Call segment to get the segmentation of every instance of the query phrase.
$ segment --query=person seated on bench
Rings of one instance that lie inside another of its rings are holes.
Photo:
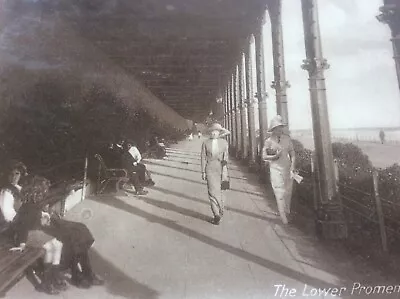
[[[166,151],[165,144],[159,141],[158,137],[157,136],[153,136],[150,140],[149,145],[150,145],[149,150],[155,153],[155,157],[159,159],[161,159],[165,157],[166,155]]]
[[[141,154],[137,147],[136,143],[132,140],[125,142],[126,146],[125,150],[128,151],[132,158],[134,172],[135,171],[138,175],[140,183],[144,186],[154,186],[155,184],[151,177],[151,176],[148,170],[147,172],[146,166],[142,163],[139,162],[143,159],[142,158]]]
[[[42,281],[35,289],[50,294],[57,294],[66,289],[67,285],[60,275],[59,270],[63,244],[56,239],[40,231],[36,230],[31,231],[25,240],[16,238],[16,232],[21,228],[19,224],[21,220],[21,215],[16,213],[22,203],[20,191],[22,186],[18,185],[21,177],[27,175],[27,167],[21,162],[15,162],[10,165],[8,180],[8,184],[4,185],[0,192],[0,224],[5,230],[5,234],[12,246],[18,246],[10,249],[14,251],[17,250],[22,251],[27,246],[39,248],[43,247],[45,250],[44,263],[45,267]]]
[[[71,280],[72,284],[80,288],[88,288],[94,285],[101,285],[105,282],[95,274],[91,265],[88,252],[94,242],[94,238],[88,228],[82,223],[68,221],[55,216],[51,217],[48,213],[43,213],[43,203],[50,186],[50,181],[40,176],[33,176],[27,180],[22,189],[21,193],[24,202],[18,212],[20,216],[18,235],[23,241],[27,238],[28,232],[34,228],[39,229],[49,235],[58,239],[63,244],[62,259],[62,266],[67,269],[71,269]],[[78,264],[82,270],[80,270]]]
[[[127,148],[125,148],[125,150],[121,157],[121,167],[127,171],[129,179],[129,183],[132,184],[135,189],[135,193],[138,195],[144,195],[148,194],[148,191],[144,189],[143,185],[140,180],[139,178],[139,174],[137,173],[137,169],[138,169],[136,160],[134,159],[130,153],[129,153]]]
[[[121,156],[124,152],[124,141],[123,139],[119,139],[119,140],[116,144],[115,142],[115,146],[114,148],[118,154],[119,153]]]
[[[106,148],[101,151],[101,155],[103,159],[107,166],[111,168],[121,168],[120,162],[122,153],[120,149],[113,143],[109,143]]]

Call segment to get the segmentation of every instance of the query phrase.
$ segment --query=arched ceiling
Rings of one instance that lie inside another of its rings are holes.
[[[55,13],[60,15],[78,29],[81,35],[93,44],[117,64],[140,79],[153,93],[183,116],[200,122],[209,113],[211,105],[219,94],[219,88],[223,86],[229,76],[247,37],[255,31],[258,21],[264,13],[266,0],[64,0],[13,0],[11,5],[26,9],[36,9],[46,13]]]

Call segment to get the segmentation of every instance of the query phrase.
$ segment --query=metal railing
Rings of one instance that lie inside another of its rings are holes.
[[[380,237],[381,246],[383,251],[388,251],[389,241],[400,242],[400,204],[381,197],[379,190],[379,176],[378,172],[375,168],[371,174],[370,179],[372,188],[370,192],[349,185],[342,182],[340,177],[337,178],[337,184],[341,200],[341,204],[346,221],[351,233],[357,234],[362,237],[364,232],[368,232],[372,238]],[[315,193],[315,181],[314,179],[315,173],[300,170],[300,174],[305,177],[302,184],[310,187]],[[314,201],[314,209],[316,207]]]

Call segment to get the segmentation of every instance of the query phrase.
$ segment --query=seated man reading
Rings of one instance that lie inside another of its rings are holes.
[[[145,195],[149,192],[143,189],[146,179],[146,168],[143,164],[139,163],[141,160],[141,155],[139,151],[132,141],[125,143],[125,150],[122,155],[121,160],[122,168],[126,169],[130,178],[130,182],[135,188],[137,195]]]

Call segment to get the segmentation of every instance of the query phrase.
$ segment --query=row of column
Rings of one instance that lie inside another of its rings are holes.
[[[267,101],[268,95],[266,91],[266,83],[264,63],[264,45],[263,26],[265,22],[265,18],[261,18],[255,34],[249,37],[245,48],[235,69],[228,85],[225,89],[225,93],[224,102],[226,115],[225,120],[225,125],[231,130],[232,134],[229,140],[231,147],[235,152],[236,156],[249,161],[250,165],[254,165],[257,157],[258,149],[262,148],[262,142],[266,139],[268,126],[267,111]],[[270,86],[276,90],[277,114],[281,115],[285,123],[288,124],[288,112],[286,90],[289,85],[285,77],[281,12],[281,1],[276,0],[270,3],[268,9],[271,19],[272,38],[274,65],[274,80]],[[255,105],[258,101],[259,137],[259,142],[257,143],[255,116],[256,111]],[[253,64],[254,54],[256,63],[255,67],[256,71],[256,90],[253,90]],[[255,53],[251,52],[251,44],[255,43]]]
[[[228,84],[225,89],[223,102],[225,109],[225,126],[232,132],[229,141],[232,152],[236,157],[247,160],[250,165],[255,165],[257,158],[257,149],[262,148],[264,141],[267,137],[268,122],[267,117],[267,95],[265,83],[264,62],[264,44],[262,30],[265,21],[263,17],[258,26],[256,32],[250,37]],[[337,197],[333,161],[324,72],[328,65],[322,54],[318,15],[317,0],[301,0],[306,53],[306,58],[303,62],[302,68],[308,71],[311,108],[312,113],[314,142],[316,157],[316,166],[318,170],[321,203],[333,203]],[[267,9],[270,16],[271,24],[274,80],[271,87],[275,89],[276,97],[277,114],[281,115],[284,121],[288,126],[288,111],[286,90],[290,86],[286,80],[282,28],[282,0],[269,0]],[[254,41],[255,45],[256,77],[257,91],[253,90],[253,55],[250,45]],[[258,100],[258,106],[260,135],[258,144],[256,139],[255,118],[255,104]]]

